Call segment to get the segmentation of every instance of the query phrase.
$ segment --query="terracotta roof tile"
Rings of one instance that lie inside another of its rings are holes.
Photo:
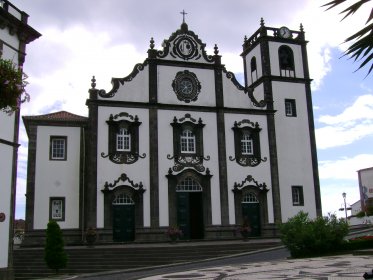
[[[29,116],[24,116],[23,118],[27,120],[32,120],[49,121],[47,120],[54,121],[83,121],[81,122],[89,120],[87,119],[89,118],[78,115],[73,114],[66,111],[61,111],[57,112],[43,115]]]

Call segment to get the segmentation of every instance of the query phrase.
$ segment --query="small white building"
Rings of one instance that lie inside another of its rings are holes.
[[[88,227],[97,228],[101,242],[126,241],[165,240],[165,230],[170,226],[178,226],[184,232],[183,239],[224,239],[234,237],[236,225],[250,223],[253,236],[275,236],[277,232],[276,223],[284,221],[302,211],[308,212],[312,218],[321,215],[321,204],[311,95],[305,35],[301,25],[300,31],[265,26],[262,19],[259,29],[249,38],[245,37],[242,52],[244,76],[244,85],[238,82],[234,74],[224,67],[216,44],[213,54],[206,54],[205,43],[184,23],[157,50],[152,39],[144,62],[137,64],[127,77],[112,79],[113,88],[108,91],[97,88],[93,77],[87,101],[88,118],[77,116],[64,111],[38,116],[27,116],[23,118],[29,138],[26,220],[26,243],[39,243],[49,219],[58,220],[68,243],[79,243]]]
[[[15,208],[16,179],[17,177],[17,153],[19,145],[18,143],[20,112],[18,111],[10,114],[0,109],[0,206],[0,279],[12,279],[12,250],[13,224]],[[16,7],[6,0],[0,1],[0,58],[6,60],[11,60],[16,65],[23,66],[26,54],[26,45],[40,36],[39,33],[27,24],[28,15]]]

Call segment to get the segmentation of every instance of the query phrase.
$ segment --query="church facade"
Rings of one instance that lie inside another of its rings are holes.
[[[183,231],[183,240],[234,238],[236,226],[250,224],[252,236],[276,236],[276,223],[285,221],[302,210],[314,217],[321,215],[321,204],[310,85],[305,36],[302,25],[299,32],[285,28],[266,27],[262,19],[259,29],[249,38],[245,37],[242,54],[244,74],[244,85],[238,82],[234,74],[224,67],[216,44],[213,54],[207,54],[204,43],[184,22],[162,45],[162,49],[157,50],[152,38],[145,62],[136,65],[131,73],[123,78],[112,78],[112,90],[97,89],[94,76],[87,101],[88,117],[78,116],[64,111],[44,115],[23,117],[29,139],[26,215],[26,243],[38,242],[50,218],[58,221],[70,243],[81,241],[87,228],[92,227],[98,231],[100,242],[154,241],[165,240],[166,228],[177,226]]]

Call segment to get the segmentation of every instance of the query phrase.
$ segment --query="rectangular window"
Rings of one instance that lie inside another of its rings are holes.
[[[296,104],[295,99],[285,99],[285,112],[286,116],[291,117],[295,117],[297,116],[296,111]]]
[[[196,139],[195,141],[195,136],[192,132],[188,130],[184,130],[181,135],[180,139],[180,143],[181,153],[195,153],[195,145]]]
[[[130,151],[131,149],[130,142],[131,137],[130,133],[127,129],[123,128],[121,128],[117,134],[116,143],[117,143],[116,148],[117,146],[117,151]]]
[[[302,186],[292,186],[292,196],[293,206],[304,206],[303,188]]]
[[[241,140],[241,147],[242,155],[253,155],[253,141],[250,136],[251,135],[245,134],[244,134]]]
[[[65,136],[51,136],[50,139],[50,160],[66,160],[67,158],[67,137]]]
[[[50,199],[49,216],[50,220],[63,221],[65,220],[65,198],[63,197],[50,197]]]

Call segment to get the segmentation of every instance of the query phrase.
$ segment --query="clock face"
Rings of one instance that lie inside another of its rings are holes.
[[[288,30],[290,29],[286,27],[282,27],[279,29],[279,33],[280,37],[285,38],[290,38],[291,36],[292,35],[290,30]]]
[[[177,73],[172,83],[172,87],[178,99],[187,103],[191,102],[192,101],[196,101],[200,92],[201,88],[200,82],[198,81],[197,76],[193,73],[187,70],[185,70]]]

